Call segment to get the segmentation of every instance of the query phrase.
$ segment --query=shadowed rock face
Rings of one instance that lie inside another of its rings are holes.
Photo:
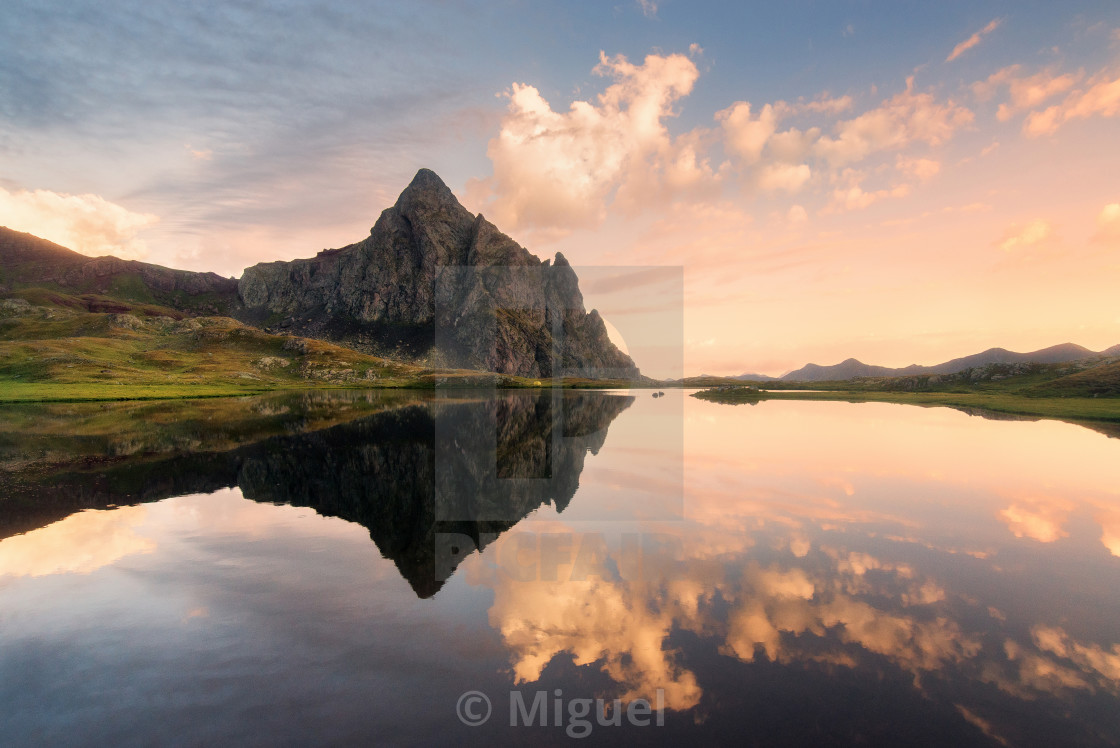
[[[156,461],[140,455],[89,471],[82,463],[62,465],[25,475],[4,475],[0,487],[0,537],[31,531],[82,509],[141,503],[235,486],[250,500],[310,507],[323,516],[335,516],[365,526],[383,556],[392,560],[420,598],[433,596],[467,553],[482,547],[543,504],[553,504],[562,512],[575,494],[587,451],[596,453],[604,443],[608,426],[634,399],[604,393],[517,392],[470,402],[434,402],[404,406],[321,430],[270,438],[225,452],[177,455]],[[461,538],[453,547],[440,543],[443,538]]]
[[[324,251],[312,259],[258,264],[246,270],[237,287],[248,320],[308,336],[332,340],[367,352],[429,359],[435,364],[534,377],[561,375],[582,376],[637,377],[633,361],[610,342],[598,312],[586,313],[576,274],[559,252],[553,264],[539,260],[483,218],[467,211],[435,173],[422,168],[392,207],[384,210],[367,239],[341,249]]]

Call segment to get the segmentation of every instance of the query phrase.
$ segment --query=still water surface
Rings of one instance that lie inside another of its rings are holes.
[[[574,719],[591,744],[1117,745],[1120,741],[1120,438],[1056,421],[992,420],[945,408],[788,401],[732,406],[707,403],[673,390],[660,399],[645,393],[324,393],[181,403],[20,406],[0,413],[0,744],[297,744],[564,743]],[[569,702],[594,699],[663,703],[663,725],[581,725]],[[542,691],[548,726],[510,727],[511,691],[527,705]],[[481,727],[465,727],[455,708],[467,690],[486,694],[493,714]]]

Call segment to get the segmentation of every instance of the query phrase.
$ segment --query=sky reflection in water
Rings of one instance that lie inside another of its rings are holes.
[[[1072,424],[981,419],[948,409],[888,405],[769,401],[753,407],[710,404],[671,391],[665,398],[569,395],[550,401],[520,394],[507,404],[422,403],[339,424],[236,448],[223,462],[175,453],[160,469],[188,487],[194,470],[228,488],[163,499],[146,473],[127,459],[101,472],[154,502],[76,512],[0,542],[0,736],[14,741],[347,741],[371,736],[398,743],[450,738],[477,743],[525,739],[504,727],[506,691],[562,688],[567,697],[653,698],[660,688],[671,711],[665,728],[630,729],[627,741],[653,742],[696,734],[715,740],[1032,744],[1116,744],[1120,731],[1120,441]],[[468,688],[493,696],[498,716],[483,728],[467,729],[454,716],[454,701]],[[439,439],[477,431],[483,421],[496,426],[488,449]],[[455,444],[459,483],[436,487]],[[407,516],[410,496],[432,505],[424,516]],[[78,487],[88,476],[70,474],[52,485]],[[563,731],[538,731],[535,740],[562,740]],[[405,422],[412,436],[388,443]]]

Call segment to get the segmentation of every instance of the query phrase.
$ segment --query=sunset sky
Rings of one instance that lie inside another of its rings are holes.
[[[1120,343],[1120,4],[1113,2],[860,2],[716,3],[651,0],[595,2],[223,3],[8,0],[0,20],[0,223],[93,255],[107,254],[235,276],[254,262],[302,257],[360,240],[420,166],[435,170],[461,199],[542,258],[561,250],[574,265],[683,266],[685,372],[782,374],[809,361],[828,365],[850,356],[881,365],[930,364],[995,346],[1028,351],[1068,340],[1098,350]]]

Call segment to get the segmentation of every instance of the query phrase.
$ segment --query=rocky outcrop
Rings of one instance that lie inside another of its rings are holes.
[[[552,262],[539,260],[486,220],[467,211],[435,173],[422,168],[392,207],[384,211],[365,240],[340,249],[326,250],[311,259],[258,264],[246,270],[237,287],[247,321],[331,341],[376,354],[424,360],[433,365],[486,370],[529,377],[574,376],[637,378],[638,372],[631,359],[610,343],[603,321],[597,312],[586,313],[575,273],[561,253]]]

